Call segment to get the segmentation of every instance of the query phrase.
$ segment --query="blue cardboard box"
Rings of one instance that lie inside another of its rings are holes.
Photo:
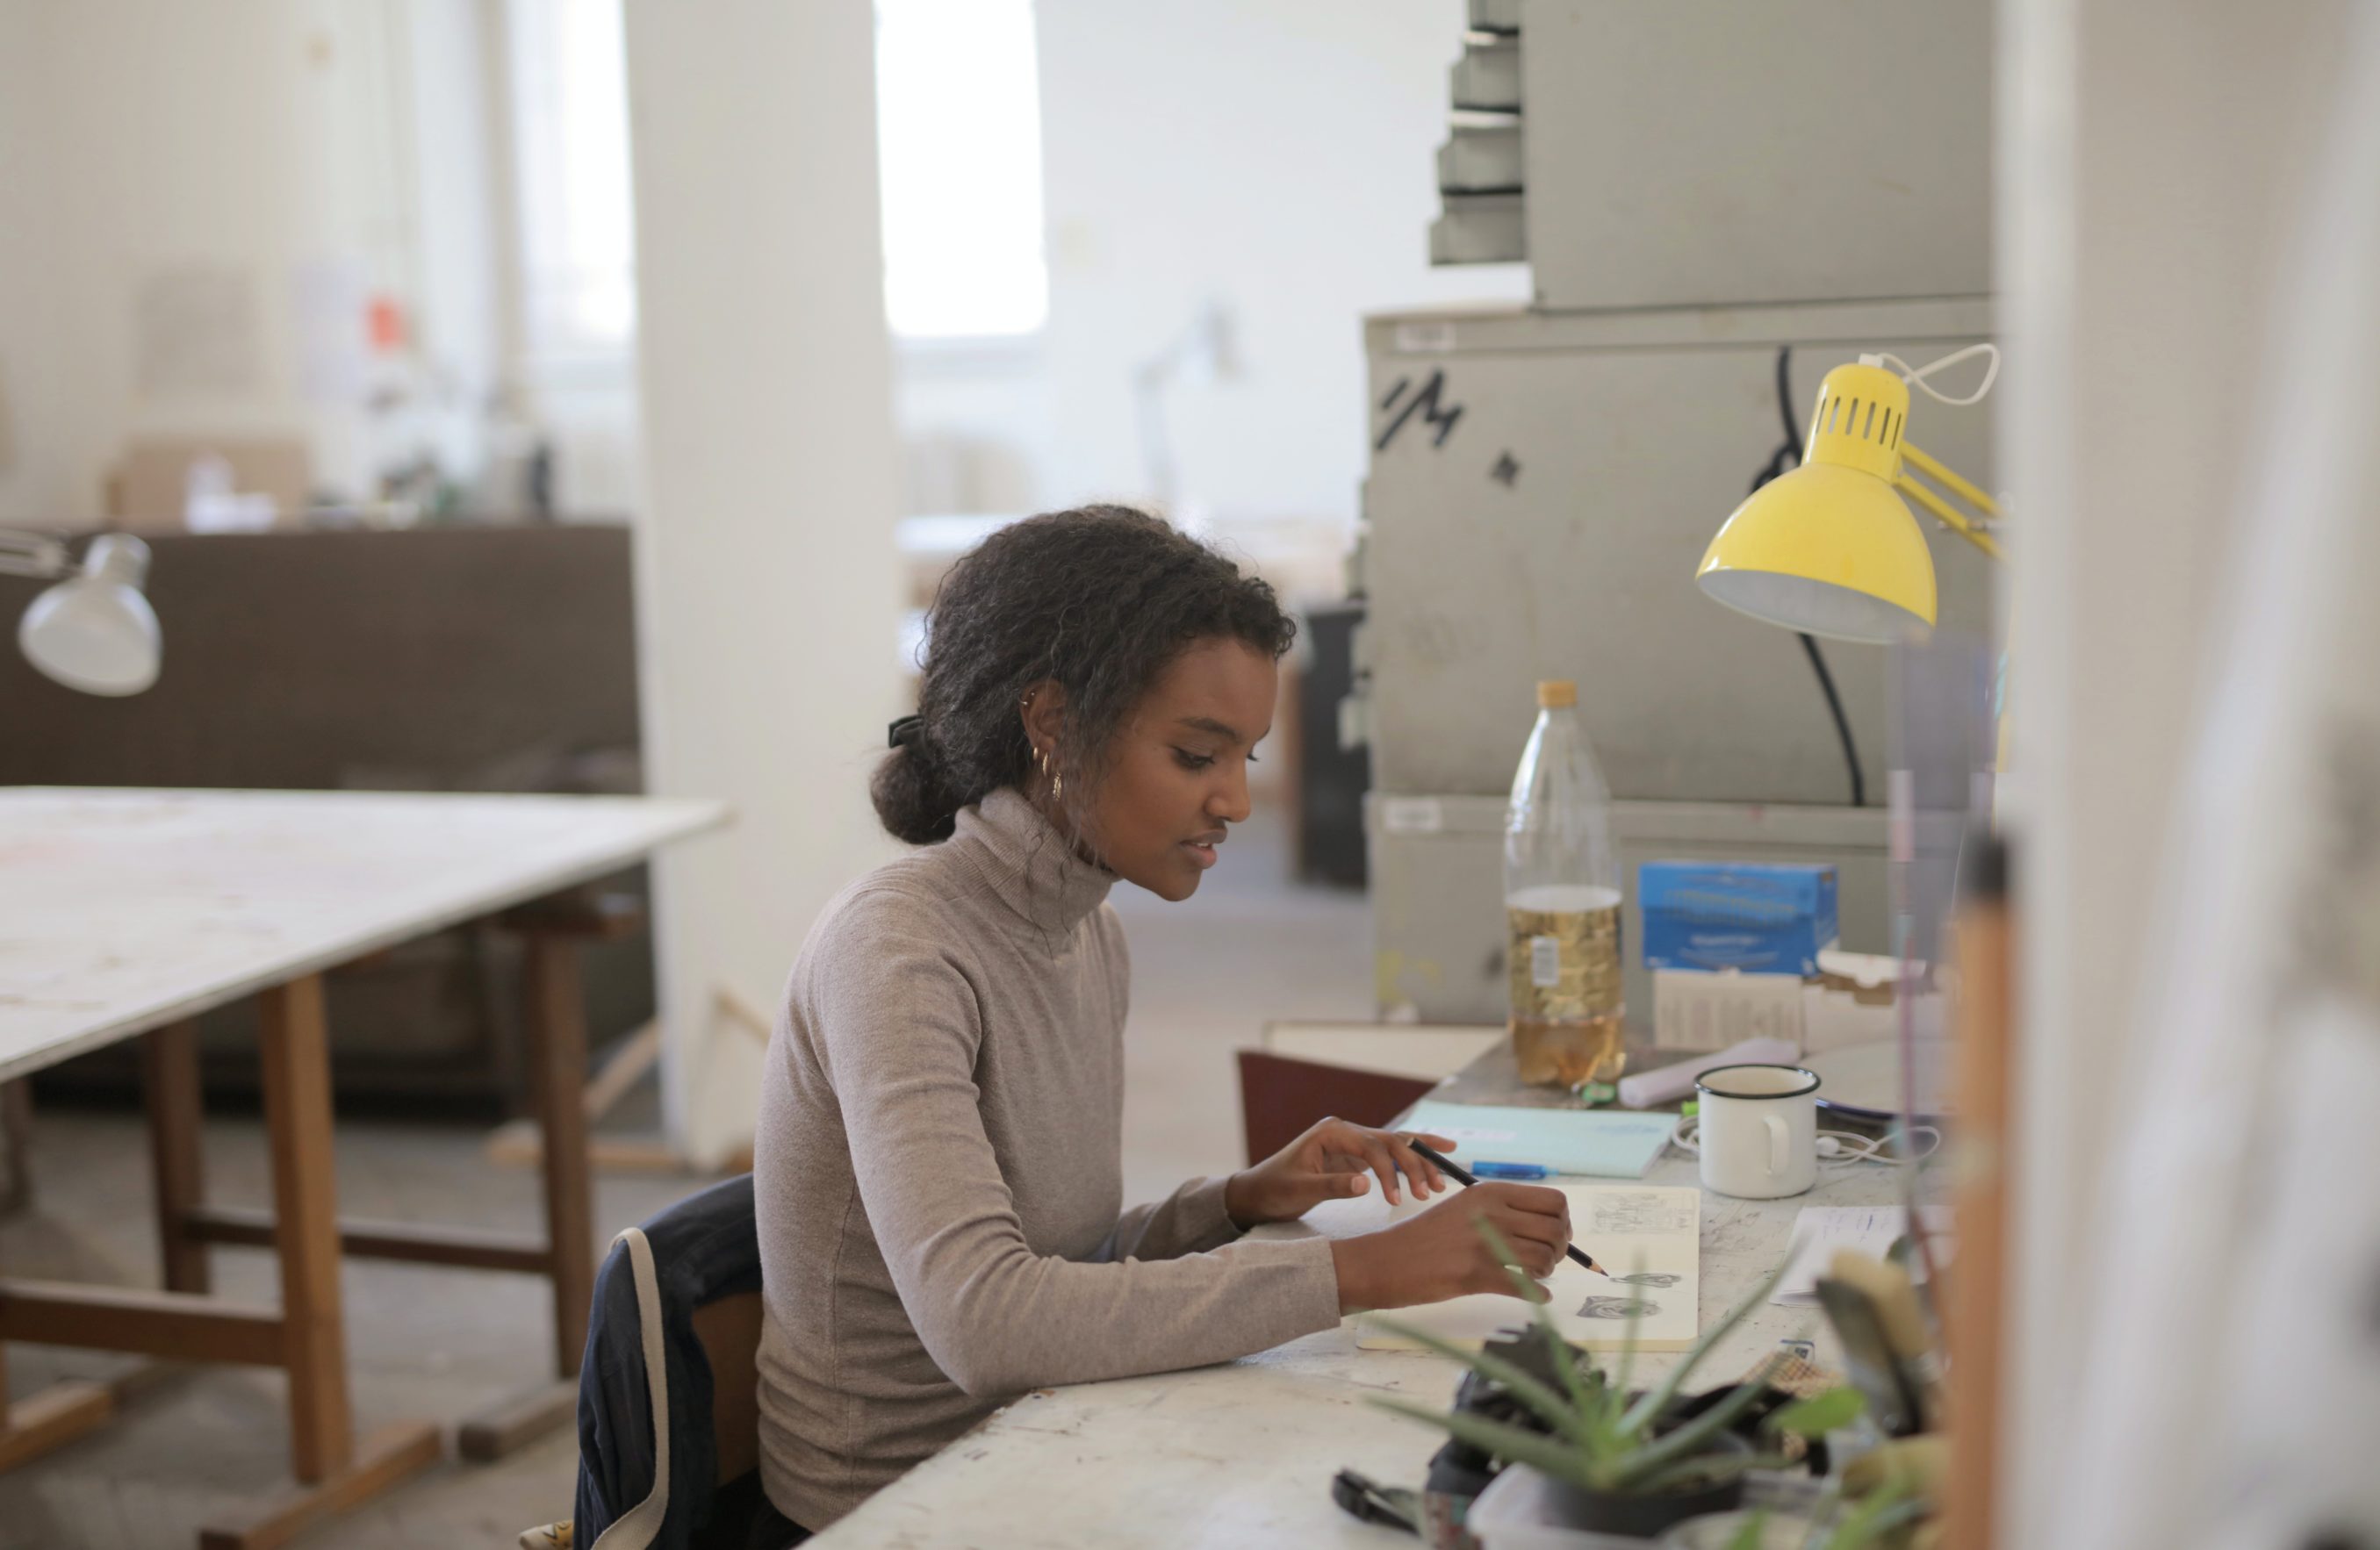
[[[1836,867],[1830,864],[1767,864],[1657,861],[1639,867],[1638,894],[1643,921],[1643,960],[1647,968],[1805,975],[1817,973],[1817,952],[1836,946],[1839,934]]]

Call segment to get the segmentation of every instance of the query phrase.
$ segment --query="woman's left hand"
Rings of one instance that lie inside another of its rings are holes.
[[[1388,1204],[1396,1205],[1408,1193],[1422,1199],[1454,1186],[1412,1147],[1415,1139],[1443,1154],[1454,1151],[1457,1143],[1430,1133],[1383,1131],[1333,1118],[1322,1120],[1274,1156],[1232,1176],[1225,1191],[1227,1215],[1242,1228],[1298,1218],[1323,1201],[1367,1193],[1376,1175]]]

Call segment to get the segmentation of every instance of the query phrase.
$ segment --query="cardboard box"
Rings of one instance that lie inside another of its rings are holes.
[[[1910,978],[1903,979],[1900,961],[1891,956],[1828,951],[1819,954],[1819,972],[1803,983],[1802,1035],[1804,1054],[1897,1038],[1899,1030],[1899,1001],[1904,990],[1912,998],[1916,1037],[1936,1040],[1945,1035],[1946,998],[1929,964],[1912,964]]]
[[[109,516],[134,531],[184,531],[189,466],[211,454],[229,464],[236,491],[269,496],[281,521],[286,522],[304,513],[309,503],[311,473],[310,450],[301,439],[250,436],[200,440],[143,440],[131,442],[107,483]]]
[[[1638,872],[1638,895],[1644,925],[1644,963],[1651,970],[1735,970],[1746,974],[1803,975],[1816,973],[1818,952],[1835,947],[1839,934],[1836,867],[1831,864],[1763,864],[1660,861],[1645,863]]]
[[[1754,1037],[1770,1037],[1802,1045],[1806,982],[1799,975],[1666,969],[1654,971],[1654,1043],[1658,1047],[1699,1051],[1724,1049]]]

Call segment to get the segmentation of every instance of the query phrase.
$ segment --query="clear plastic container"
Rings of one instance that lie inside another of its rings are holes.
[[[1609,793],[1576,710],[1575,684],[1551,680],[1537,684],[1539,714],[1515,773],[1505,829],[1504,888],[1507,914],[1511,1035],[1524,1082],[1569,1085],[1589,1081],[1616,1082],[1625,1067],[1621,967],[1621,895],[1617,857],[1611,842]]]

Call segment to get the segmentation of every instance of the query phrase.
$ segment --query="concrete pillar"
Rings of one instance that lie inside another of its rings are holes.
[[[626,0],[625,36],[637,214],[641,386],[648,490],[639,521],[639,605],[650,789],[725,798],[736,812],[734,829],[665,861],[658,878],[666,1113],[674,1141],[696,1158],[717,1159],[750,1133],[760,1046],[722,1011],[721,991],[771,1014],[805,932],[827,898],[892,851],[869,811],[865,786],[896,704],[895,453],[881,295],[870,7],[866,0]]]
[[[2331,3],[2246,6],[2155,0],[2003,0],[1998,67],[1999,262],[2009,364],[2001,418],[2011,507],[2013,813],[2020,837],[2020,1044],[2012,1163],[2017,1195],[2010,1372],[2005,1374],[2001,1544],[2048,1546],[2069,1544],[2045,1512],[2047,1483],[2072,1446],[2075,1382],[2090,1362],[2078,1317],[2104,1176],[2107,1120],[2124,1110],[2126,1052],[2139,1016],[2157,877],[2168,850],[2176,789],[2204,692],[2255,420],[2250,399],[2274,335],[2279,268],[2332,102],[2344,6]]]

